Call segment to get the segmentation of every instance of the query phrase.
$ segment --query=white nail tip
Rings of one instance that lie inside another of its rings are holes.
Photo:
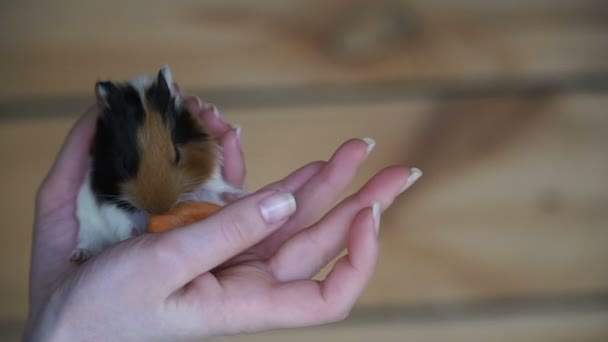
[[[372,206],[372,211],[373,217],[374,229],[377,236],[379,233],[381,214],[381,210],[380,203],[378,202],[374,202]]]
[[[218,118],[220,117],[220,113],[218,108],[217,107],[217,106],[211,104],[210,106],[212,110],[214,116]]]
[[[367,144],[367,154],[369,154],[374,148],[376,144],[375,140],[371,138],[367,137],[360,139]]]
[[[411,173],[402,189],[401,189],[400,193],[402,193],[409,189],[412,185],[416,183],[418,179],[422,177],[423,173],[420,169],[416,168],[409,169]]]
[[[239,141],[241,138],[241,133],[242,129],[240,125],[237,124],[233,126],[237,137],[238,137]]]

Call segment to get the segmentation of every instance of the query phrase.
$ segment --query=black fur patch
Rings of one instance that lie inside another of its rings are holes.
[[[182,112],[176,115],[174,123],[174,128],[172,132],[172,139],[176,145],[181,145],[185,144],[189,142],[198,141],[205,141],[209,139],[208,134],[202,130],[201,130],[199,125],[195,118],[188,112],[184,109]]]
[[[161,72],[159,72],[157,80],[150,88],[146,90],[146,100],[163,116],[163,120],[166,125],[171,118],[167,115],[172,113],[169,112],[169,106],[174,104],[174,99],[171,98],[171,91],[167,82]]]
[[[109,105],[97,121],[97,127],[91,150],[93,163],[92,168],[92,187],[99,201],[106,202],[118,202],[120,194],[120,184],[134,178],[137,174],[139,162],[139,156],[137,142],[137,136],[138,128],[142,123],[145,115],[143,105],[137,91],[132,86],[126,85],[117,86],[109,82],[101,83],[107,93],[107,101]]]
[[[120,208],[130,211],[137,210],[132,204],[121,199],[120,188],[122,184],[134,179],[137,175],[140,159],[138,144],[138,129],[143,123],[146,113],[141,99],[137,90],[130,85],[117,85],[110,82],[99,82],[99,86],[103,87],[107,95],[106,100],[109,108],[104,109],[102,116],[98,119],[96,131],[91,148],[92,162],[92,188],[99,202],[114,203]],[[179,146],[194,141],[206,141],[210,138],[192,115],[184,109],[178,112],[175,105],[176,99],[172,97],[161,73],[158,81],[145,92],[146,100],[162,117],[164,123],[171,131],[171,136],[176,152],[175,164],[179,163],[181,156]]]
[[[137,210],[137,208],[130,203],[126,201],[122,200],[118,200],[120,201],[115,202],[118,208],[122,209],[131,213],[136,212]]]
[[[163,121],[171,130],[172,139],[175,145],[179,145],[194,141],[203,141],[208,139],[207,134],[201,130],[194,118],[185,109],[181,112],[177,112],[175,103],[176,99],[171,96],[170,86],[162,73],[158,72],[156,83],[150,87],[146,92],[146,100],[162,115]]]

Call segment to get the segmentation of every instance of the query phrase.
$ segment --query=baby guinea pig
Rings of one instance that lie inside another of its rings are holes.
[[[98,104],[104,110],[98,120],[90,151],[90,164],[84,181],[78,194],[76,214],[79,224],[78,242],[70,258],[71,262],[80,263],[110,245],[144,232],[149,215],[164,213],[179,203],[189,201],[204,201],[222,205],[226,204],[223,198],[237,198],[246,195],[246,191],[232,187],[225,182],[221,174],[221,152],[218,144],[206,131],[201,122],[183,107],[181,98],[174,90],[171,72],[168,67],[163,67],[155,79],[145,76],[124,83],[98,82],[95,87]]]

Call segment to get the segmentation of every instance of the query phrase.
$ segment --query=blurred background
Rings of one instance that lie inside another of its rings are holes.
[[[0,202],[0,341],[18,341],[27,311],[27,280],[34,194],[72,123],[94,101],[93,86],[98,79],[127,79],[137,74],[154,72],[167,63],[184,90],[218,105],[230,121],[242,125],[250,188],[257,188],[310,161],[325,158],[346,138],[369,136],[378,142],[352,190],[385,165],[402,164],[420,167],[426,175],[383,216],[381,256],[375,277],[347,322],[320,327],[262,334],[229,341],[608,341],[608,2],[604,0],[446,0],[314,0],[116,1],[19,1],[0,2],[0,187],[4,195]]]

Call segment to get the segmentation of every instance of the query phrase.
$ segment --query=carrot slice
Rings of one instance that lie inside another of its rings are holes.
[[[222,208],[221,206],[206,202],[189,202],[180,204],[165,214],[154,215],[149,218],[147,229],[149,233],[158,233],[163,232],[177,228],[205,219]]]

